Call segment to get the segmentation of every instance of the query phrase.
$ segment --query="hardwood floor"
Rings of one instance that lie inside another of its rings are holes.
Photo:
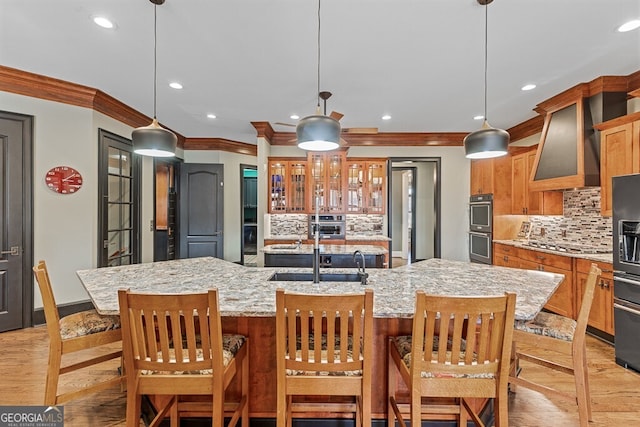
[[[613,347],[589,336],[587,340],[590,379],[594,416],[594,421],[589,427],[638,426],[638,416],[640,405],[640,374],[625,369],[615,364]],[[45,327],[36,327],[13,332],[0,333],[0,405],[41,405],[43,400],[48,348],[48,337]],[[578,426],[577,407],[565,402],[553,401],[538,393],[520,387],[515,394],[510,394],[509,411],[511,427],[529,427],[550,426],[567,427]],[[125,426],[125,393],[116,388],[65,403],[65,427],[110,426]],[[573,387],[572,379],[566,375],[549,373],[541,368],[523,362],[522,367],[529,375],[540,380],[547,380],[555,386],[569,390]],[[62,385],[68,386],[78,382],[90,381],[97,376],[112,375],[118,364],[112,363],[101,370],[92,370],[85,377],[72,382],[63,378]]]

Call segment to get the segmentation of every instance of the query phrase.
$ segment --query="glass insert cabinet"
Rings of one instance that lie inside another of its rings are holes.
[[[334,151],[332,152],[309,152],[307,158],[269,158],[268,167],[269,171],[268,186],[270,213],[315,213],[317,204],[321,213],[343,213],[386,214],[387,159],[346,158],[346,151]]]

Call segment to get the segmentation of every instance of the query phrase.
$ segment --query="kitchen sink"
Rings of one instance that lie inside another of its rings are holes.
[[[276,245],[271,245],[271,248],[274,249],[296,249],[298,248],[297,244],[274,244]]]
[[[361,278],[359,274],[355,273],[320,273],[319,278],[320,282],[360,282]],[[313,282],[313,273],[280,272],[276,272],[271,276],[270,281],[306,281]]]

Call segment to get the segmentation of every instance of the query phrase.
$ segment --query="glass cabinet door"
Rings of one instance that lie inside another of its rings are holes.
[[[305,190],[306,180],[306,172],[307,164],[304,160],[299,162],[289,162],[288,167],[288,187],[289,189],[288,212],[305,212],[306,210]]]
[[[383,214],[385,211],[385,198],[386,166],[385,162],[368,162],[366,166],[367,168],[367,180],[368,188],[366,201],[367,201],[365,212],[371,214]]]
[[[359,162],[349,162],[347,169],[347,212],[352,213],[361,213],[364,209],[364,186],[365,176],[363,163]]]
[[[318,205],[318,210],[322,212],[324,211],[325,201],[325,184],[326,186],[325,177],[326,176],[325,169],[325,157],[323,153],[314,153],[309,154],[311,179],[310,187],[310,193],[309,195],[310,201],[309,205],[313,213]]]
[[[286,212],[287,208],[286,197],[286,185],[285,180],[287,176],[286,173],[286,162],[274,161],[269,163],[270,187],[269,185],[270,193],[270,201],[269,210],[273,213]]]
[[[325,212],[335,212],[340,213],[344,212],[344,205],[343,201],[344,193],[344,187],[343,183],[344,177],[343,171],[344,157],[344,153],[338,153],[334,154],[329,154],[326,159],[327,163],[326,167],[327,175],[326,179],[327,181],[326,185],[327,197],[325,208]]]

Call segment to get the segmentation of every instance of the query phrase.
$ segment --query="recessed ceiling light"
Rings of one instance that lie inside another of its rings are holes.
[[[112,29],[115,27],[114,23],[107,18],[102,16],[95,16],[91,19],[93,19],[94,23],[103,28],[108,29]]]
[[[391,118],[391,116],[389,115],[383,115],[382,118],[382,120],[390,120]]]
[[[533,89],[537,87],[536,86],[535,84],[526,84],[520,89],[523,91],[528,91]]]
[[[632,20],[625,23],[618,27],[618,32],[626,32],[631,31],[640,27],[640,19],[635,19],[637,20]]]
[[[292,114],[290,117],[290,119],[297,120],[301,117],[300,116],[296,114]]]
[[[178,82],[172,82],[168,85],[172,88],[175,89],[181,89],[184,87]]]
[[[208,115],[207,113],[207,118],[214,119],[217,117],[215,114],[209,113]]]
[[[482,115],[477,115],[472,118],[475,120],[483,120],[484,118],[484,116]]]

